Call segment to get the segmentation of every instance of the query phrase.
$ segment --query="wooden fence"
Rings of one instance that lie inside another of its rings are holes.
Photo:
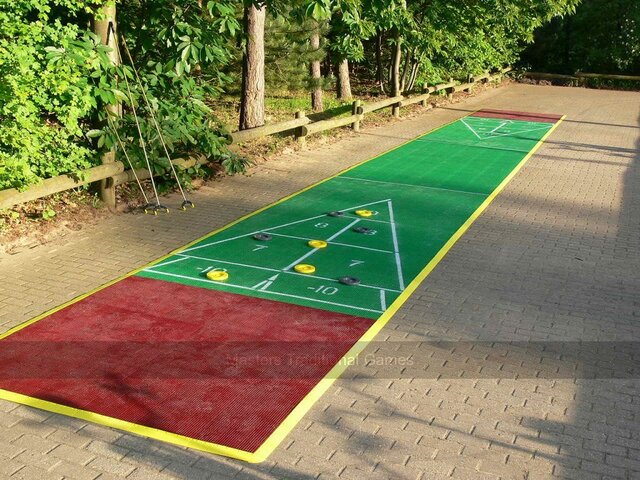
[[[292,134],[302,144],[306,136],[332,129],[347,126],[357,131],[366,114],[390,107],[394,116],[399,116],[400,108],[415,103],[420,103],[426,106],[429,98],[433,93],[445,91],[448,96],[460,91],[470,91],[478,82],[488,82],[501,79],[504,74],[512,70],[510,66],[492,74],[487,72],[474,76],[469,76],[465,84],[452,81],[434,86],[425,86],[422,93],[412,96],[399,96],[368,103],[362,103],[358,100],[353,102],[351,116],[314,121],[301,112],[296,112],[295,119],[231,133],[229,137],[230,144],[237,144],[275,134],[286,133]],[[49,178],[23,191],[8,189],[0,191],[0,210],[30,201],[99,181],[105,180],[108,187],[122,184],[135,180],[133,170],[126,170],[122,162],[117,161],[112,163],[107,163],[72,174]],[[174,159],[173,164],[180,168],[189,168],[197,164],[206,164],[208,159],[203,157],[183,159]],[[147,169],[137,169],[136,174],[142,180],[150,177]]]
[[[425,86],[421,94],[410,96],[401,96],[386,98],[375,102],[363,103],[357,99],[352,105],[352,114],[349,116],[313,121],[302,112],[296,112],[294,119],[282,122],[230,133],[231,144],[238,144],[275,134],[288,133],[294,136],[298,141],[303,142],[306,136],[332,129],[347,126],[351,126],[354,130],[358,131],[365,114],[387,108],[391,108],[394,116],[399,116],[401,107],[417,103],[425,105],[432,94],[443,91],[450,96],[455,92],[470,91],[474,85],[480,82],[494,81],[512,69],[508,67],[492,74],[486,72],[480,75],[470,76],[465,83],[451,81],[433,86]]]

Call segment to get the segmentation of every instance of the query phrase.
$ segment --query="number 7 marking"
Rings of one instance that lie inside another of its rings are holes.
[[[268,246],[262,245],[256,245],[254,249],[251,251],[257,251],[268,248]]]
[[[349,266],[352,267],[365,263],[364,261],[358,260],[351,260],[351,262]]]

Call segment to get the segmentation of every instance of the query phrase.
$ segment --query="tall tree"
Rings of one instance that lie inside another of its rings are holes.
[[[350,81],[349,63],[347,58],[341,60],[338,64],[337,69],[337,80],[336,84],[337,88],[337,98],[344,100],[350,100],[352,97]]]
[[[116,4],[105,4],[94,16],[93,27],[94,32],[100,39],[101,43],[111,48],[108,57],[113,65],[119,65],[119,60],[117,54],[116,19]],[[114,208],[116,204],[116,196],[115,187],[110,179],[105,179],[100,181],[99,194],[102,201],[110,208]],[[101,161],[102,164],[114,163],[115,159],[115,149],[112,148],[102,154]],[[108,114],[116,115],[120,115],[121,111],[120,104],[117,102],[106,106]]]
[[[253,4],[244,7],[245,48],[243,53],[242,72],[242,81],[239,128],[242,130],[263,125],[265,114],[264,100],[265,96],[265,44],[264,40],[266,9],[265,5],[257,6]]]
[[[400,70],[400,66],[402,54],[402,38],[398,30],[396,29],[393,46],[390,70],[390,82],[391,96],[393,97],[401,95],[402,91],[401,87]]]
[[[310,66],[311,82],[311,86],[312,90],[311,95],[312,110],[315,112],[320,112],[324,110],[321,68],[321,59],[317,55],[320,51],[320,30],[319,23],[313,19],[313,30],[311,34],[310,43],[311,49],[316,53],[316,58],[312,59]]]
[[[391,96],[393,97],[401,95],[403,88],[400,70],[402,58],[403,36],[402,20],[404,19],[407,8],[407,4],[406,0],[400,0],[398,7],[399,7],[400,13],[398,17],[399,24],[394,27],[393,53],[392,54],[390,77]]]
[[[637,75],[640,70],[640,3],[636,0],[583,0],[576,10],[574,15],[555,19],[548,24],[536,30],[534,43],[523,54],[523,64],[538,70],[572,74],[577,71],[603,73]]]
[[[330,22],[329,47],[332,53],[337,75],[336,94],[339,99],[347,100],[351,98],[351,87],[349,67],[349,61],[361,61],[364,57],[363,41],[375,33],[375,28],[372,22],[360,16],[361,2],[358,0],[336,0],[336,4],[333,10]]]
[[[323,88],[325,82],[322,75],[322,61],[326,59],[326,54],[324,48],[325,38],[328,28],[328,21],[331,16],[332,2],[321,0],[302,0],[302,3],[292,10],[294,18],[297,18],[300,23],[310,25],[312,30],[309,40],[310,47],[313,57],[309,64],[312,111],[319,112],[324,110],[323,97]]]
[[[384,77],[384,72],[382,56],[383,46],[383,33],[379,30],[376,35],[375,49],[376,57],[376,72],[375,77],[381,93],[385,94]]]

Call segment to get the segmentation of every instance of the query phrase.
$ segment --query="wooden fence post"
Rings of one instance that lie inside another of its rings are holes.
[[[426,107],[428,103],[427,97],[421,101],[419,103],[422,107]],[[429,91],[429,88],[427,83],[425,82],[423,85],[423,90],[422,88],[423,93],[425,93]]]
[[[392,104],[392,115],[397,118],[399,118],[400,114],[400,102],[399,102]]]
[[[294,135],[297,144],[303,149],[306,145],[306,138],[304,133],[304,129],[301,127],[295,128]],[[295,112],[295,118],[298,119],[306,117],[304,110],[299,111]]]
[[[116,8],[115,3],[103,6],[94,18],[94,33],[99,36],[101,42],[112,48],[108,55],[112,64],[118,65],[119,61],[117,53],[116,20]],[[116,204],[115,186],[112,178],[107,178],[100,181],[99,190],[100,199],[110,208],[114,208]],[[115,162],[115,148],[104,154],[101,159],[101,164],[109,164]],[[108,115],[121,115],[121,105],[117,103],[106,107]]]
[[[361,101],[359,100],[354,100],[352,106],[352,115],[358,115],[362,114],[361,106]],[[360,130],[360,120],[356,120],[356,121],[352,123],[352,128],[355,132],[359,132]]]
[[[450,101],[453,97],[454,87],[450,87],[446,89],[447,97]],[[453,78],[450,77],[448,81],[448,83],[449,83],[453,82]]]

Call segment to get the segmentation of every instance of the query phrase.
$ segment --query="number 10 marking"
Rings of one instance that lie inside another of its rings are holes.
[[[319,293],[325,295],[332,295],[336,294],[339,290],[338,288],[329,286],[321,285],[320,286],[314,289],[313,287],[308,287],[308,289],[312,289],[315,293]]]

